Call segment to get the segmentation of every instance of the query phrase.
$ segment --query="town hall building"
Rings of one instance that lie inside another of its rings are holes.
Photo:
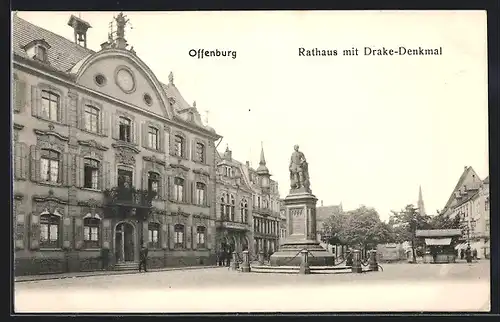
[[[68,25],[74,30],[74,42],[13,15],[13,141],[12,145],[14,193],[13,208],[16,275],[137,267],[141,244],[149,248],[149,267],[204,265],[215,262],[216,205],[215,180],[216,142],[222,138],[213,129],[202,123],[195,103],[189,105],[181,95],[171,73],[166,84],[161,82],[149,68],[128,45],[125,36],[126,17],[121,13],[116,18],[116,34],[111,34],[98,52],[87,48],[87,29],[91,27],[89,23],[74,16],[69,17]]]

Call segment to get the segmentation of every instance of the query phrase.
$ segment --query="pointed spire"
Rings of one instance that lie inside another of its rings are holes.
[[[426,214],[425,210],[425,206],[424,205],[422,191],[421,186],[419,186],[419,192],[418,203],[418,207],[420,214],[424,215]]]
[[[266,163],[264,153],[263,144],[262,140],[261,143],[261,152],[259,165],[264,165],[265,167]]]
[[[265,157],[264,155],[263,142],[261,142],[261,152],[259,166],[257,169],[257,173],[260,174],[269,174],[269,171],[266,165]]]

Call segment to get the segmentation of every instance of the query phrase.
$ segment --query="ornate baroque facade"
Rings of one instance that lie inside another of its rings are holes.
[[[223,155],[217,158],[217,237],[217,246],[219,250],[228,247],[237,252],[247,249],[255,256],[261,251],[267,254],[275,252],[278,248],[280,225],[280,201],[278,183],[271,179],[265,163],[264,153],[262,149],[259,166],[257,170],[251,168],[248,161],[244,164],[232,158],[232,151],[227,148]]]
[[[14,189],[15,261],[17,275],[53,272],[94,270],[138,261],[140,245],[147,243],[150,250],[150,265],[156,267],[215,263],[215,142],[221,138],[213,129],[202,124],[196,106],[187,104],[174,84],[174,77],[170,75],[168,84],[161,83],[149,68],[126,43],[124,36],[125,17],[120,14],[116,19],[117,37],[108,39],[96,53],[86,47],[86,31],[90,26],[84,21],[72,15],[68,24],[74,28],[75,42],[49,32],[14,15],[13,20],[13,170]]]

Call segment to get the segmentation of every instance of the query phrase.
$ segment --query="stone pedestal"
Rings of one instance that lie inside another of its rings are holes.
[[[250,272],[251,270],[249,262],[249,254],[248,250],[244,250],[246,251],[243,251],[243,261],[241,267],[241,271],[244,272]]]
[[[353,273],[362,273],[361,259],[361,255],[359,250],[353,250],[353,261],[351,269]]]
[[[369,267],[370,271],[378,271],[378,264],[376,256],[377,253],[376,250],[371,250],[370,252],[369,263]]]
[[[305,249],[301,251],[301,263],[299,271],[300,274],[310,274],[310,269],[308,261],[308,251]]]
[[[311,266],[329,266],[334,265],[334,255],[322,247],[316,239],[316,205],[317,199],[311,192],[304,189],[294,190],[285,198],[284,203],[286,212],[287,234],[284,244],[280,245],[279,250],[273,254],[270,259],[271,266],[300,266],[302,260],[300,252],[305,249],[309,251],[308,258],[308,264]]]

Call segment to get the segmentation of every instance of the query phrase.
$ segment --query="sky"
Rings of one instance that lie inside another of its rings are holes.
[[[387,220],[391,210],[398,210],[411,203],[416,204],[421,185],[427,214],[433,214],[443,207],[466,166],[471,166],[483,180],[489,173],[488,148],[486,11],[408,11],[402,12],[362,11],[299,11],[253,12],[124,12],[130,20],[125,36],[129,44],[162,82],[167,83],[170,71],[174,73],[174,82],[188,103],[195,102],[202,116],[208,111],[208,124],[224,137],[218,148],[222,153],[228,145],[234,158],[257,167],[262,143],[268,168],[279,185],[282,198],[289,194],[289,178],[288,165],[294,144],[298,144],[307,158],[312,192],[325,206],[342,203],[345,211],[363,205],[376,208],[382,220]],[[110,23],[117,12],[18,12],[19,17],[72,40],[73,30],[67,23],[71,14],[78,15],[92,25],[87,34],[89,48],[98,51],[101,43],[106,42]],[[408,47],[442,48],[442,56],[364,56],[364,47],[384,48]],[[236,58],[214,57],[199,59],[189,56],[190,49],[228,50],[237,51]],[[307,49],[338,49],[338,56],[312,57],[299,56],[300,47]],[[342,50],[358,47],[360,56],[342,56]]]

